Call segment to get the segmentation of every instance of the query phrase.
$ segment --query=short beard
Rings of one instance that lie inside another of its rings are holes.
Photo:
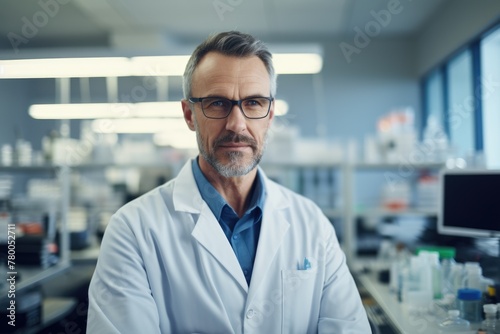
[[[231,133],[218,138],[214,143],[212,152],[205,149],[196,121],[195,123],[197,142],[201,156],[222,176],[227,178],[234,177],[240,177],[246,175],[256,167],[261,161],[267,141],[267,131],[265,135],[264,145],[261,151],[258,151],[257,143],[252,138]],[[215,151],[219,145],[229,142],[244,142],[249,144],[253,151],[253,155],[250,162],[245,165],[241,165],[241,159],[244,158],[244,153],[237,151],[228,152],[226,156],[230,161],[225,165],[216,158]]]

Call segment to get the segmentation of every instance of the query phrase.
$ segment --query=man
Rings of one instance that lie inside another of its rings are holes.
[[[227,32],[210,37],[195,50],[185,70],[183,112],[188,127],[196,133],[200,155],[185,165],[176,178],[124,206],[113,216],[103,239],[99,259],[89,290],[88,333],[370,333],[370,328],[355,285],[331,224],[316,205],[310,201],[270,181],[257,166],[262,156],[268,130],[273,120],[276,83],[271,54],[263,44],[249,35],[236,32]]]

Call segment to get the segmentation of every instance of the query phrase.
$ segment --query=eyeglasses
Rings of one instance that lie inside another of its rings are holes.
[[[264,118],[269,114],[271,103],[274,99],[273,97],[252,97],[240,100],[232,100],[221,97],[204,97],[200,98],[190,97],[189,100],[192,103],[200,102],[203,114],[208,118],[213,119],[223,119],[229,116],[234,106],[238,105],[246,118],[251,119],[260,119]]]

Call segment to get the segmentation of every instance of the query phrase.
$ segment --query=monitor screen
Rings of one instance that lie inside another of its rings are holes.
[[[438,229],[439,233],[459,236],[482,237],[500,237],[500,170],[462,170],[458,171],[450,170],[441,171],[441,184],[440,211],[438,217]]]

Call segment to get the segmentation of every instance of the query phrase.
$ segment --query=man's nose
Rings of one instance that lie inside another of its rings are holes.
[[[226,130],[229,130],[235,133],[239,133],[243,132],[246,128],[246,122],[247,120],[243,113],[241,108],[237,105],[233,105],[233,106],[229,115],[226,120]]]

